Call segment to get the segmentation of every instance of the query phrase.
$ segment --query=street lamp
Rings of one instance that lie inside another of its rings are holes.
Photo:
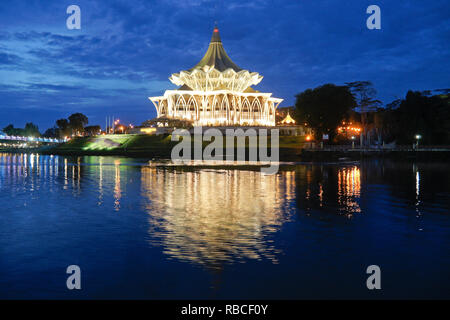
[[[120,123],[120,119],[116,119],[114,122],[113,129],[113,134],[115,134],[116,128],[116,126]]]
[[[355,141],[356,137],[355,136],[351,136],[352,144],[352,149],[356,148],[355,147]]]
[[[420,134],[416,134],[415,138],[416,140],[416,147],[418,150],[419,145],[419,141],[422,137]]]

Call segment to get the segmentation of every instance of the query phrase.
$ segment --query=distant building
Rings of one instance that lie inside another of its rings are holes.
[[[298,123],[292,116],[294,113],[294,106],[287,107],[276,109],[276,126],[280,131],[280,135],[290,135],[297,136],[299,135],[304,136],[312,134],[312,130],[305,125],[307,124],[302,123]]]
[[[281,122],[282,125],[295,125],[296,123],[296,121],[291,117],[289,113],[287,115]]]
[[[294,113],[294,108],[295,107],[292,106],[288,107],[278,108],[276,111],[276,125],[281,125],[283,120],[288,116],[288,113],[291,117]]]
[[[239,67],[229,58],[222,44],[218,28],[215,27],[207,52],[197,65],[188,70],[172,74],[169,81],[181,87],[176,90],[166,90],[163,96],[149,98],[155,106],[157,113],[157,118],[191,121],[194,126],[200,125],[209,126],[276,126],[276,109],[283,99],[274,98],[271,93],[262,93],[250,87],[258,84],[263,78],[259,73],[246,70]]]

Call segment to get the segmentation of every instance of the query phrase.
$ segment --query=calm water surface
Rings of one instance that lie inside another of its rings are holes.
[[[148,160],[110,157],[88,157],[74,158],[0,153],[0,298],[177,298],[251,298],[450,298],[450,171],[447,163],[421,163],[380,160],[350,163],[306,164],[288,168],[271,177],[254,171],[200,169],[196,170],[178,170],[153,167]],[[366,267],[373,264],[379,265],[382,272],[382,290],[375,292],[366,289]],[[70,265],[80,265],[82,274],[82,291],[66,290],[66,268]]]

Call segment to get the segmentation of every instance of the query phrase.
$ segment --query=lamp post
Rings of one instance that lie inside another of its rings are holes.
[[[416,134],[415,138],[416,140],[416,149],[420,148],[419,147],[419,140],[423,137],[419,134]]]
[[[351,137],[352,141],[352,149],[356,148],[355,147],[355,138],[356,140],[355,136],[353,136]]]
[[[115,134],[116,130],[116,126],[121,122],[119,121],[121,120],[117,119],[114,121],[113,134]]]

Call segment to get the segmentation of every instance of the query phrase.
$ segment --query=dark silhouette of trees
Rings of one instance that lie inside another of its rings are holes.
[[[43,137],[48,138],[56,138],[60,137],[59,132],[59,130],[56,126],[48,129],[44,132]]]
[[[61,138],[73,135],[71,134],[83,135],[86,133],[90,135],[98,134],[101,130],[100,125],[84,127],[88,124],[88,117],[81,113],[75,113],[70,115],[68,119],[58,119],[55,126],[46,130],[43,136],[45,137],[54,138],[58,137]],[[13,136],[20,136],[41,137],[38,126],[31,122],[28,122],[24,128],[15,128],[13,124],[10,124],[1,130],[6,134]]]
[[[95,126],[86,126],[84,129],[85,134],[89,135],[90,136],[96,135],[100,133],[101,129],[102,128],[98,125],[93,125]]]
[[[26,123],[24,130],[24,136],[33,137],[40,137],[41,135],[39,131],[38,126],[30,122],[31,123]]]
[[[21,136],[36,137],[40,137],[41,135],[39,131],[38,126],[30,122],[31,123],[26,123],[25,128],[16,128],[11,124],[1,130],[6,134],[12,136]]]
[[[56,125],[58,129],[58,134],[60,138],[61,138],[72,135],[71,134],[71,129],[69,123],[70,122],[66,119],[60,119],[56,121]]]
[[[315,138],[322,141],[322,134],[328,134],[331,142],[335,136],[337,128],[343,120],[347,119],[352,109],[356,107],[356,102],[354,97],[347,86],[337,86],[333,84],[327,84],[313,89],[308,89],[296,96],[295,111],[294,116],[299,123],[306,123],[314,130]]]
[[[70,115],[68,119],[69,120],[70,128],[72,129],[72,133],[76,134],[80,134],[84,132],[84,128],[88,123],[88,117],[81,113],[77,113]]]
[[[85,132],[85,126],[88,124],[88,117],[81,113],[74,113],[67,118],[69,119],[60,119],[56,121],[56,125],[58,129],[59,135],[61,137],[69,136],[73,134],[79,135],[83,135]],[[88,130],[92,130],[92,127],[100,128],[100,126],[93,126]],[[96,132],[100,131],[100,129]]]
[[[373,85],[370,81],[357,81],[346,83],[353,95],[354,95],[357,102],[357,108],[360,113],[361,117],[362,130],[361,141],[362,145],[369,145],[371,141],[368,128],[369,120],[369,114],[374,112],[382,105],[381,101],[376,99],[376,90]],[[381,131],[381,129],[377,128],[377,133]]]
[[[404,100],[398,101],[391,105],[386,109],[379,112],[383,120],[383,127],[386,141],[395,141],[399,144],[409,144],[415,142],[415,137],[418,133],[422,136],[421,141],[422,144],[450,144],[450,97],[446,94],[430,96],[425,92],[417,92],[409,91]]]
[[[4,128],[3,129],[2,131],[7,135],[16,135],[16,131],[14,130],[18,130],[14,128],[13,124],[10,124]]]

